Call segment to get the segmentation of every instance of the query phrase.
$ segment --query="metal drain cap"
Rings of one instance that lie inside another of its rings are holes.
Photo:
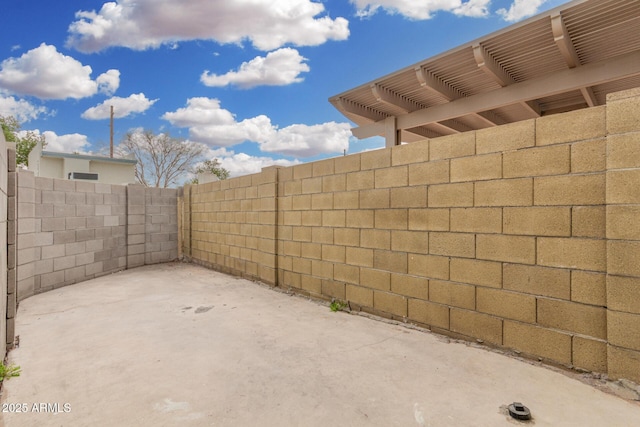
[[[530,410],[520,402],[515,402],[508,406],[510,416],[516,419],[521,420],[531,420],[531,415]]]

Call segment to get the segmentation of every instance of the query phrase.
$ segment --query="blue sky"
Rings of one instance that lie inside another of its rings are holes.
[[[0,115],[17,117],[23,124],[23,128],[45,134],[49,151],[98,152],[109,145],[109,105],[115,105],[115,144],[131,130],[145,128],[208,146],[207,156],[218,158],[234,176],[257,172],[263,167],[275,164],[288,165],[349,153],[380,147],[385,143],[379,137],[360,141],[350,136],[351,123],[328,102],[329,97],[502,28],[534,14],[563,4],[562,0],[126,0],[106,2],[102,0],[13,0],[3,4],[3,24],[0,28]]]

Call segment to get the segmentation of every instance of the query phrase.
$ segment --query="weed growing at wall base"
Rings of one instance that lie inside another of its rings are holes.
[[[3,363],[1,364],[0,365],[0,382],[1,382],[6,378],[8,378],[20,376],[21,370],[22,369],[18,366],[14,365],[10,365],[8,366]]]
[[[346,308],[348,304],[345,302],[338,300],[333,300],[330,305],[330,308],[332,312],[342,311],[342,310]]]

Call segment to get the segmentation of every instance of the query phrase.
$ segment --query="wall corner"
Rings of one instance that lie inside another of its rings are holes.
[[[606,114],[606,219],[607,261],[606,295],[607,305],[607,360],[608,374],[611,379],[625,378],[640,383],[640,264],[640,194],[640,101],[640,87],[607,95]]]

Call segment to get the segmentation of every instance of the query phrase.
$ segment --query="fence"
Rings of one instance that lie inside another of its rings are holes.
[[[148,189],[138,185],[118,186],[33,177],[29,172],[15,172],[15,151],[0,149],[0,161],[10,173],[0,180],[0,199],[7,213],[0,220],[6,238],[0,300],[0,336],[10,347],[13,342],[16,301],[34,294],[130,267],[176,259],[181,251],[193,262],[318,298],[349,301],[351,308],[422,325],[436,332],[514,350],[555,363],[640,381],[640,121],[640,89],[608,95],[606,105],[437,139],[284,168],[265,168],[261,173],[182,189]]]
[[[423,325],[437,332],[510,349],[551,362],[640,381],[640,136],[640,89],[609,95],[606,105],[416,143],[283,168],[267,168],[258,174],[195,186],[186,186],[181,197],[183,249],[187,259],[222,271],[290,289],[316,298],[348,300],[352,308]]]
[[[175,260],[178,256],[177,198],[178,190],[149,188],[139,185],[124,186],[37,177],[28,171],[15,172],[15,151],[9,149],[8,200],[7,245],[2,246],[8,248],[6,273],[7,285],[6,312],[7,326],[0,329],[6,332],[5,342],[11,348],[14,337],[14,319],[17,302],[32,295],[133,267]]]

